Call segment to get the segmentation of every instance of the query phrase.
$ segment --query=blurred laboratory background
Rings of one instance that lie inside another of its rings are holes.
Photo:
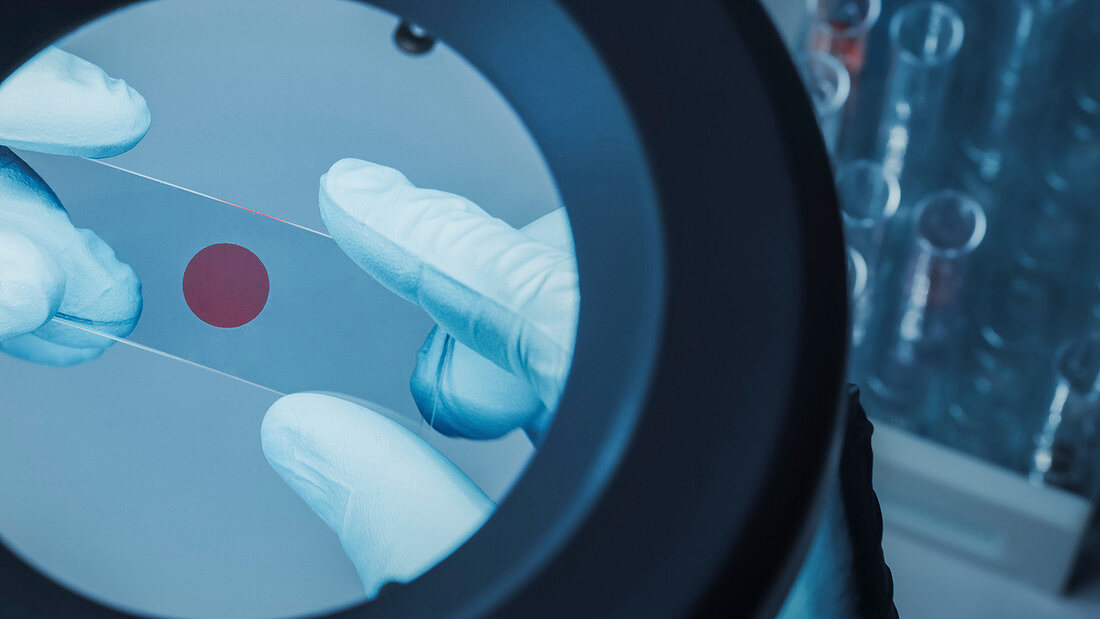
[[[1100,617],[1100,546],[1093,514],[1100,488],[1097,425],[1100,414],[1100,244],[1093,241],[1100,227],[1100,2],[1089,0],[765,0],[802,74],[832,159],[848,249],[851,337],[849,380],[859,386],[865,408],[876,423],[875,481],[886,523],[885,551],[895,577],[897,605],[902,617]]]

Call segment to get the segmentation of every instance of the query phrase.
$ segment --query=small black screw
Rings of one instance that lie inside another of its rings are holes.
[[[436,42],[436,38],[419,26],[410,22],[402,20],[394,32],[394,41],[400,49],[410,55],[423,55],[430,51],[434,46]]]

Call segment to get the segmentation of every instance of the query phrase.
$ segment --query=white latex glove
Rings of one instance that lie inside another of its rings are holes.
[[[465,199],[445,192],[415,188],[399,171],[349,158],[336,163],[321,180],[320,203],[323,220],[336,242],[353,260],[388,289],[425,310],[438,324],[421,350],[411,387],[423,417],[446,433],[473,438],[492,438],[522,427],[537,444],[553,418],[571,364],[579,305],[577,270],[568,221],[563,208],[518,231]],[[453,551],[481,526],[496,507],[470,479],[430,445],[378,412],[328,395],[302,394],[285,397],[271,408],[263,424],[262,443],[269,462],[339,536],[370,597],[389,581],[411,581]]]
[[[56,195],[37,174],[7,148],[0,146],[0,350],[31,361],[59,366],[70,365],[98,357],[112,342],[79,330],[48,322],[59,312],[116,336],[125,336],[133,330],[141,311],[140,283],[130,267],[118,261],[112,249],[92,232],[74,228]],[[54,154],[90,157],[107,157],[123,153],[138,143],[149,129],[150,117],[145,100],[122,81],[108,77],[101,68],[51,46],[36,56],[0,84],[0,145]]]

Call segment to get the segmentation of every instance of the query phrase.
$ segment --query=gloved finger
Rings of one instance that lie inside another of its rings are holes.
[[[262,446],[269,463],[339,537],[345,551],[357,569],[368,596],[373,598],[386,582],[410,582],[452,552],[483,524],[495,507],[491,500],[447,458],[395,421],[359,405],[327,395],[308,393],[283,397],[270,408],[262,425]]]
[[[516,428],[524,428],[533,442],[539,443],[549,422],[550,414],[527,382],[502,369],[437,327],[432,330],[417,356],[417,365],[410,381],[411,392],[422,416],[433,428],[446,435],[481,440],[497,439]]]
[[[520,231],[535,240],[574,256],[575,251],[571,225],[566,209],[562,207],[552,211],[521,228]]]
[[[39,328],[55,314],[60,305],[65,289],[65,276],[59,265],[41,248],[28,238],[16,232],[0,229],[0,341],[31,332]]]
[[[479,354],[528,383],[549,410],[556,409],[571,361],[579,306],[579,289],[575,256],[535,240],[457,195],[415,187],[397,170],[359,160],[347,159],[338,162],[321,178],[320,203],[322,216],[332,237],[351,258],[387,288],[424,309],[445,331]]]
[[[118,260],[112,249],[91,231],[75,229],[55,194],[26,164],[7,149],[0,147],[0,229],[25,238],[52,262],[54,267],[39,266],[40,271],[56,276],[52,268],[59,269],[64,286],[60,301],[50,312],[55,311],[67,319],[119,337],[128,335],[136,325],[142,307],[140,282],[131,268]],[[28,360],[55,365],[69,365],[96,356],[112,343],[109,339],[51,321],[24,335],[0,341],[1,350]],[[21,324],[29,324],[42,319],[27,308],[20,315]],[[51,290],[57,284],[46,281],[42,285]]]
[[[482,440],[498,438],[516,428],[522,427],[534,444],[540,444],[553,415],[525,381],[502,369],[437,327],[429,335],[417,356],[417,365],[410,382],[412,395],[423,417],[435,429],[446,435]],[[535,240],[572,254],[573,246],[570,224],[564,208],[560,208],[523,227],[521,231]]]
[[[150,126],[150,114],[145,99],[123,81],[110,77],[96,65],[54,47],[49,47],[30,60],[0,84],[0,145],[46,153],[99,158],[118,155],[132,148],[143,138]]]

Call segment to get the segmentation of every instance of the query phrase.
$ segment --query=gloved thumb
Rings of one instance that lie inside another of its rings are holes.
[[[309,393],[283,397],[269,409],[262,426],[262,446],[268,461],[300,497],[337,533],[345,551],[357,570],[369,598],[375,597],[381,587],[389,581],[409,582],[435,565],[465,541],[484,523],[495,507],[492,501],[462,472],[444,456],[400,424],[375,411],[332,396]]]

